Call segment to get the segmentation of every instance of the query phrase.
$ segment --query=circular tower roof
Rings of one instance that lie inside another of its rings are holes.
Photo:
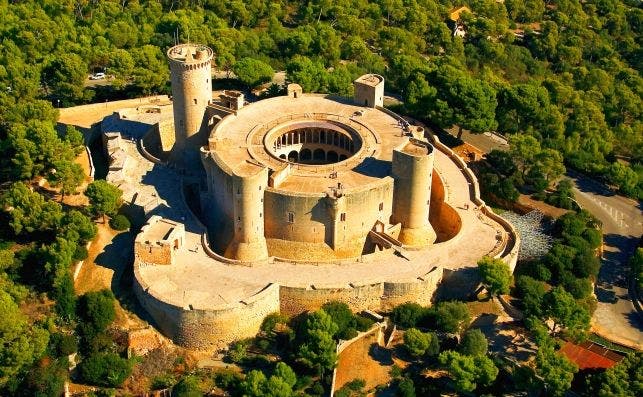
[[[196,64],[211,61],[214,53],[212,49],[204,45],[198,44],[180,44],[170,48],[167,52],[168,58],[172,61],[183,64]]]

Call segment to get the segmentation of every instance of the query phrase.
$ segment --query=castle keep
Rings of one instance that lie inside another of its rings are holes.
[[[385,311],[409,300],[428,306],[439,284],[461,269],[473,266],[483,254],[501,258],[515,267],[519,239],[511,225],[487,209],[479,194],[477,180],[461,159],[420,126],[414,126],[384,107],[384,77],[371,74],[355,79],[353,100],[303,92],[298,84],[288,84],[286,95],[246,104],[243,94],[228,90],[212,100],[210,68],[212,49],[195,44],[174,46],[167,52],[172,74],[174,142],[167,140],[167,128],[156,126],[149,132],[161,135],[162,148],[170,148],[168,178],[173,168],[197,167],[203,176],[191,211],[180,185],[165,192],[166,210],[150,209],[148,222],[135,241],[134,289],[141,303],[165,334],[184,346],[201,349],[223,348],[233,340],[255,335],[265,315],[277,311],[292,315],[318,308],[330,299],[346,302],[352,309]]]

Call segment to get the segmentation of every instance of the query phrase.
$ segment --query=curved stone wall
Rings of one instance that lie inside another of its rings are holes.
[[[254,295],[240,302],[234,302],[224,307],[208,309],[194,308],[188,303],[184,307],[156,296],[153,286],[140,284],[142,279],[139,274],[139,266],[156,266],[143,264],[136,259],[134,265],[134,292],[142,305],[155,321],[158,328],[168,337],[181,346],[196,349],[221,349],[234,341],[255,336],[259,330],[265,316],[271,313],[279,311],[279,286],[275,284],[270,284]]]
[[[323,244],[333,247],[337,257],[347,258],[361,256],[364,252],[367,236],[377,221],[387,224],[391,215],[393,191],[393,179],[385,177],[369,185],[342,192],[342,196],[336,200],[322,195],[295,193],[272,188],[267,188],[264,196],[265,218],[265,234],[267,239],[273,239],[304,243]],[[293,256],[288,252],[269,252],[270,255],[296,259],[307,259]]]

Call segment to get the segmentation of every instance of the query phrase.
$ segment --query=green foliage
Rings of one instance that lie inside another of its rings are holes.
[[[512,274],[510,268],[502,259],[498,259],[485,256],[477,262],[483,283],[491,295],[496,295],[507,294],[512,281]]]
[[[366,385],[366,382],[362,379],[355,379],[349,382],[348,382],[341,387],[334,395],[340,397],[358,397],[365,396],[363,389]]]
[[[601,397],[614,396],[637,396],[643,394],[643,354],[639,352],[629,354],[615,366],[608,369],[604,372],[593,376],[592,382],[595,386],[591,391],[593,394]]]
[[[431,356],[437,355],[439,352],[439,341],[437,337],[433,332],[425,333],[415,328],[409,328],[404,334],[404,346],[411,355],[416,357]]]
[[[195,376],[189,375],[181,378],[181,379],[172,389],[172,397],[201,397],[205,395],[201,390],[199,386],[199,380]]]
[[[545,202],[554,206],[566,209],[574,209],[574,204],[573,202],[574,198],[574,194],[572,190],[573,185],[570,179],[563,179],[558,183],[554,192],[546,197]]]
[[[393,310],[391,316],[393,322],[399,326],[406,328],[412,328],[416,326],[422,320],[426,314],[426,309],[420,305],[416,303],[411,302],[407,302],[397,306]]]
[[[472,356],[486,356],[488,349],[488,343],[486,338],[484,334],[478,329],[471,329],[466,332],[463,336],[458,348],[461,354]]]
[[[412,380],[412,379],[405,377],[398,382],[398,395],[401,397],[415,397],[416,395],[414,384]]]
[[[24,380],[20,386],[22,395],[28,395],[40,397],[58,397],[63,395],[65,383],[68,377],[68,362],[67,358],[54,360],[46,357],[39,361],[36,365],[32,367],[26,375]]]
[[[247,358],[247,351],[249,342],[244,340],[238,341],[232,343],[229,350],[227,355],[231,362],[236,363],[240,363]]]
[[[255,87],[261,84],[271,81],[274,74],[274,72],[271,66],[259,60],[247,57],[239,59],[232,67],[232,70],[242,83],[250,87]]]
[[[126,230],[130,228],[131,226],[129,219],[124,215],[120,214],[117,214],[117,215],[110,219],[109,223],[111,228],[118,231]]]
[[[553,321],[552,331],[555,335],[562,328],[572,335],[581,336],[589,329],[590,315],[587,309],[577,303],[573,296],[561,287],[556,287],[545,294],[543,300],[544,314]]]
[[[434,306],[433,311],[435,316],[437,329],[443,332],[459,334],[465,329],[466,329],[471,321],[471,316],[468,307],[464,302],[452,301],[448,301],[446,302],[440,302]]]
[[[575,374],[578,370],[577,366],[561,354],[556,352],[552,347],[543,347],[541,346],[536,355],[536,373],[542,378],[545,388],[549,394],[557,396],[563,395],[570,387]]]
[[[35,325],[31,325],[22,313],[13,298],[3,290],[0,290],[0,346],[2,354],[0,356],[0,387],[4,386],[14,377],[19,373],[27,368],[37,359],[43,354],[48,343],[49,333]]]
[[[293,388],[297,382],[297,378],[294,372],[289,366],[284,363],[278,363],[275,367],[272,375],[268,377],[262,372],[258,370],[253,370],[249,372],[243,380],[239,382],[238,389],[241,395],[247,396],[268,397],[288,397],[294,395]]]
[[[351,311],[347,304],[336,301],[332,301],[324,304],[322,308],[331,318],[334,323],[338,326],[337,337],[341,339],[348,340],[356,336],[357,334],[356,327],[357,329],[357,323],[356,316]]]
[[[102,289],[104,290],[88,292],[81,296],[78,303],[78,315],[83,320],[84,324],[90,327],[96,333],[104,331],[114,321],[116,313],[115,310],[115,299],[113,293],[107,289]]]
[[[120,386],[123,382],[131,373],[133,362],[122,358],[118,354],[106,352],[107,353],[96,353],[84,359],[78,366],[79,373],[82,379],[87,383],[100,386],[115,387]]]
[[[522,307],[524,312],[527,317],[532,316],[540,317],[542,314],[543,299],[546,292],[544,283],[531,277],[522,275],[517,277],[516,284],[517,293],[521,300]]]
[[[260,329],[265,333],[270,335],[274,333],[274,331],[278,324],[286,324],[288,321],[288,316],[276,312],[270,314],[265,317],[263,321]]]
[[[20,182],[16,182],[2,195],[1,200],[2,207],[9,212],[10,218],[10,225],[15,234],[19,235],[25,233],[42,232],[54,229],[60,222],[63,215],[61,206],[54,202],[45,200],[43,196],[38,193],[34,192],[26,185]]]
[[[441,365],[445,367],[450,374],[454,381],[457,389],[468,392],[475,390],[478,384],[485,386],[490,385],[496,378],[498,374],[498,369],[488,357],[484,356],[467,356],[454,351],[444,351],[439,356],[439,361]]]
[[[122,191],[116,187],[103,180],[96,180],[89,184],[84,194],[89,198],[90,204],[90,211],[98,216],[103,216],[107,215],[112,216],[116,215],[121,201]]]

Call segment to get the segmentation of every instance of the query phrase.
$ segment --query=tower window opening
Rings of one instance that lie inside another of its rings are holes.
[[[294,223],[294,214],[293,212],[289,212],[287,213],[288,219],[288,223]]]
[[[346,220],[346,213],[341,213],[340,216],[340,220],[341,222],[345,222]]]
[[[194,102],[195,106],[197,104],[197,100],[195,97]]]
[[[383,201],[382,203],[381,201],[379,204],[379,211],[383,211],[384,205]]]

